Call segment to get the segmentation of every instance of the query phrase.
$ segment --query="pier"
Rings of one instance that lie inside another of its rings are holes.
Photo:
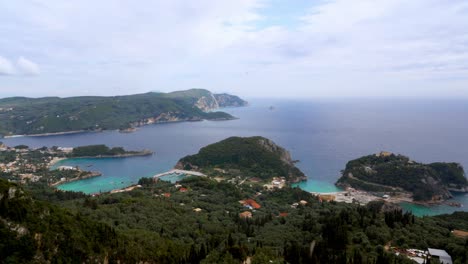
[[[199,176],[206,177],[206,175],[200,172],[190,171],[184,170],[175,169],[162,173],[158,174],[153,176],[153,178],[157,178],[168,175],[175,174],[179,175],[182,174],[195,176]]]

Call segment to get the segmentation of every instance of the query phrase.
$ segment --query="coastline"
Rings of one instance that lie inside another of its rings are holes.
[[[105,155],[89,156],[69,157],[63,159],[92,159],[111,158],[123,158],[132,157],[145,156],[149,156],[154,154],[154,152],[149,150],[145,150],[134,153],[130,153],[115,155]]]
[[[82,176],[80,176],[73,178],[62,180],[57,181],[59,182],[52,183],[48,186],[54,187],[58,187],[57,186],[62,184],[76,181],[81,180],[87,179],[90,178],[102,176],[103,175],[99,172],[90,172],[86,175]]]
[[[311,194],[320,198],[324,200],[332,200],[337,202],[341,202],[350,203],[356,202],[362,205],[366,204],[373,201],[383,201],[399,205],[403,203],[406,203],[428,207],[444,205],[454,207],[462,207],[465,205],[455,202],[451,202],[450,199],[446,200],[438,201],[415,201],[412,197],[411,193],[399,192],[386,198],[379,196],[377,196],[369,192],[360,190],[344,190],[346,191],[334,192],[310,192]]]
[[[77,131],[72,131],[56,132],[48,133],[36,134],[32,134],[14,135],[10,135],[4,136],[5,139],[9,138],[28,137],[43,137],[50,136],[63,135],[74,134],[92,132],[100,132],[103,130],[75,130]]]
[[[70,131],[56,132],[36,134],[22,134],[8,135],[2,137],[6,139],[12,138],[27,137],[45,137],[50,136],[69,135],[83,133],[96,133],[110,131],[117,131],[121,133],[127,134],[136,132],[138,127],[142,127],[144,126],[161,124],[174,123],[191,122],[212,121],[228,121],[240,119],[236,117],[226,118],[204,119],[199,119],[193,120],[189,119],[177,120],[159,121],[154,123],[145,124],[133,126],[134,130],[123,131],[119,129],[112,129],[90,130],[82,130]]]
[[[65,160],[68,158],[63,158],[55,157],[49,162],[47,167],[50,169],[53,166],[59,162],[63,160]]]

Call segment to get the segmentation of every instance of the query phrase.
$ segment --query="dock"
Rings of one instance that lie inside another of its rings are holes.
[[[199,176],[206,177],[206,175],[200,172],[190,171],[184,170],[175,169],[162,173],[158,174],[153,176],[153,178],[157,178],[168,175],[175,174],[182,174],[195,176]]]

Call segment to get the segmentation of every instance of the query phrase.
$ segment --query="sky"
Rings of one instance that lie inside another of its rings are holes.
[[[203,0],[192,1],[182,0],[161,1],[149,0],[130,1],[118,0],[30,0],[0,1],[0,97],[17,96],[31,96],[121,95],[158,91],[164,92],[194,88],[203,88],[216,92],[226,92],[246,97],[310,98],[331,97],[468,97],[468,1],[454,0],[252,0],[221,1]]]

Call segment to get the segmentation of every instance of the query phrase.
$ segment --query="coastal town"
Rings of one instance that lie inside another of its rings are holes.
[[[68,158],[73,158],[92,157],[96,158],[113,157],[124,157],[152,155],[152,152],[146,150],[140,151],[126,151],[121,148],[116,148],[110,149],[105,146],[98,145],[73,148],[69,147],[52,147],[30,148],[24,145],[20,145],[12,147],[6,145],[0,142],[0,177],[6,179],[11,182],[15,182],[23,184],[36,183],[42,183],[52,187],[55,187],[63,183],[101,176],[101,173],[97,171],[88,171],[78,167],[68,166],[56,166],[57,163]]]

